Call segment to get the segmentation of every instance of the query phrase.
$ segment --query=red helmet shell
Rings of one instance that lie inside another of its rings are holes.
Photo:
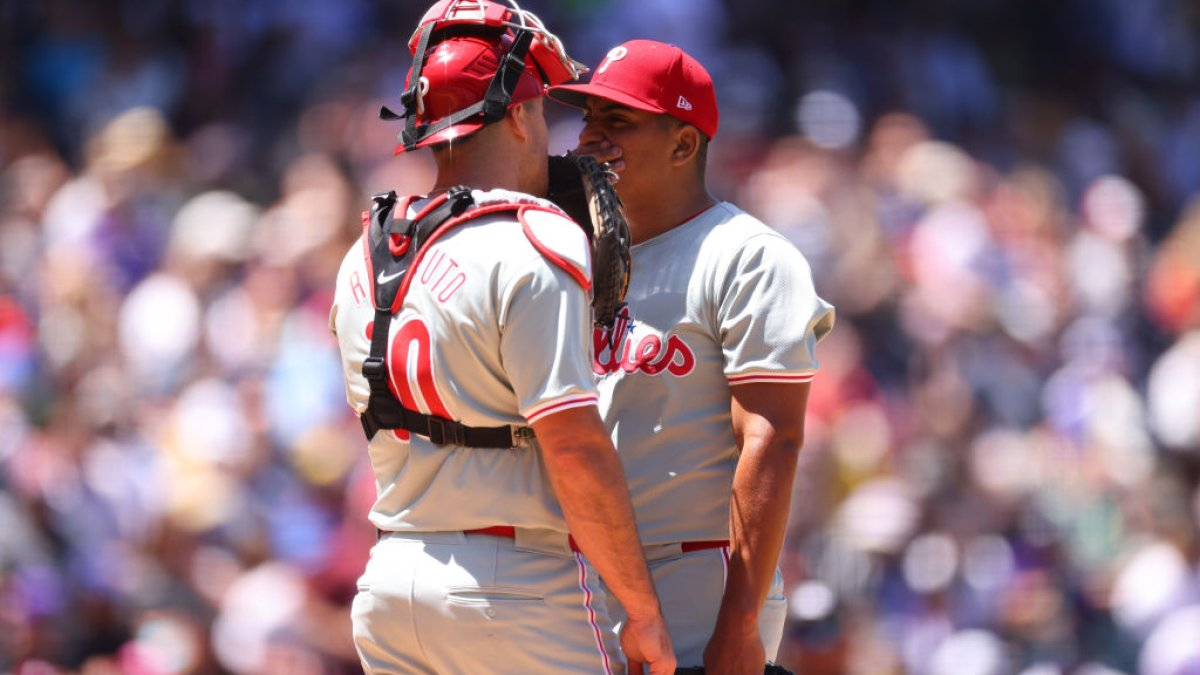
[[[546,75],[546,85],[553,86],[576,78],[588,69],[567,56],[560,40],[544,28],[540,20],[533,13],[514,9],[493,0],[439,0],[426,12],[408,43],[410,53],[415,53],[421,31],[428,23],[435,23],[435,31],[455,26],[484,26],[510,33],[521,26],[535,30],[535,36],[528,55]]]
[[[448,39],[435,45],[427,54],[421,74],[423,93],[416,120],[418,124],[434,124],[446,116],[475,104],[483,99],[490,83],[500,65],[500,59],[508,50],[511,39],[506,35],[493,38],[477,36],[463,36]],[[413,147],[420,148],[467,136],[485,125],[480,115],[427,136]],[[527,61],[525,69],[514,91],[510,106],[543,95],[546,88],[534,66]],[[396,154],[403,152],[405,148],[402,143],[396,150]],[[410,87],[411,69],[405,83]]]
[[[428,46],[422,64],[418,89],[413,93],[411,67],[406,80],[406,94],[415,93],[415,111],[406,111],[405,118],[421,126],[434,125],[447,116],[482,102],[490,84],[500,67],[501,60],[510,50],[521,30],[531,35],[522,75],[510,100],[511,105],[545,94],[549,86],[575,80],[588,69],[567,56],[560,40],[546,29],[538,17],[530,12],[491,0],[439,0],[425,14],[408,43],[409,51],[415,56],[423,34],[428,31]],[[436,144],[473,133],[485,125],[481,116],[476,116],[436,132],[406,147],[403,142],[394,153]]]

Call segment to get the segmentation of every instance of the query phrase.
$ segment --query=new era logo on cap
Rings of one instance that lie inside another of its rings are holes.
[[[695,127],[711,139],[716,133],[719,116],[713,83],[707,71],[693,58],[677,46],[650,40],[631,40],[610,50],[587,84],[568,84],[551,88],[550,96],[565,103],[583,108],[589,95],[644,111],[670,115]]]

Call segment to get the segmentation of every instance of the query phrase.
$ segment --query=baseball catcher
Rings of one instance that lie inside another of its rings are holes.
[[[631,234],[624,214],[623,205],[613,186],[617,175],[590,156],[578,155],[549,156],[549,197],[586,231],[593,248],[593,273],[592,302],[595,325],[610,328],[623,305],[630,278],[631,265],[630,254]]]
[[[337,277],[329,321],[338,343],[348,402],[363,424],[376,494],[368,518],[378,533],[349,611],[354,644],[364,673],[547,673],[585,675],[631,671],[671,675],[678,664],[642,548],[619,457],[601,420],[588,340],[594,332],[592,245],[569,216],[545,197],[548,130],[542,103],[548,86],[575,80],[585,68],[567,55],[559,39],[514,0],[438,0],[425,13],[408,43],[411,64],[400,99],[404,113],[382,110],[383,117],[403,122],[395,153],[430,152],[437,171],[426,191],[417,194],[377,193],[363,219],[363,235],[347,250]],[[619,631],[606,610],[609,603],[628,609]],[[597,214],[613,205],[599,199]]]

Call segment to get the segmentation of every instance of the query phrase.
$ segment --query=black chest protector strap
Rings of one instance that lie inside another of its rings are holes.
[[[485,448],[511,448],[533,435],[532,429],[523,426],[475,427],[464,425],[457,421],[408,409],[397,399],[388,386],[387,350],[394,306],[408,268],[431,234],[450,219],[462,215],[474,203],[468,188],[456,187],[447,192],[444,200],[417,220],[393,219],[391,213],[396,203],[396,192],[380,193],[373,196],[366,237],[370,257],[375,314],[369,355],[363,364],[362,373],[370,385],[370,394],[366,411],[359,417],[368,441],[381,429],[402,429],[428,437],[432,443]]]

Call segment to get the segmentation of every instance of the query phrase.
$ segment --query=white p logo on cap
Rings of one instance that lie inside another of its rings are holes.
[[[601,74],[605,72],[610,63],[620,60],[626,57],[628,53],[626,46],[617,46],[608,52],[603,62],[597,69],[597,74]]]

